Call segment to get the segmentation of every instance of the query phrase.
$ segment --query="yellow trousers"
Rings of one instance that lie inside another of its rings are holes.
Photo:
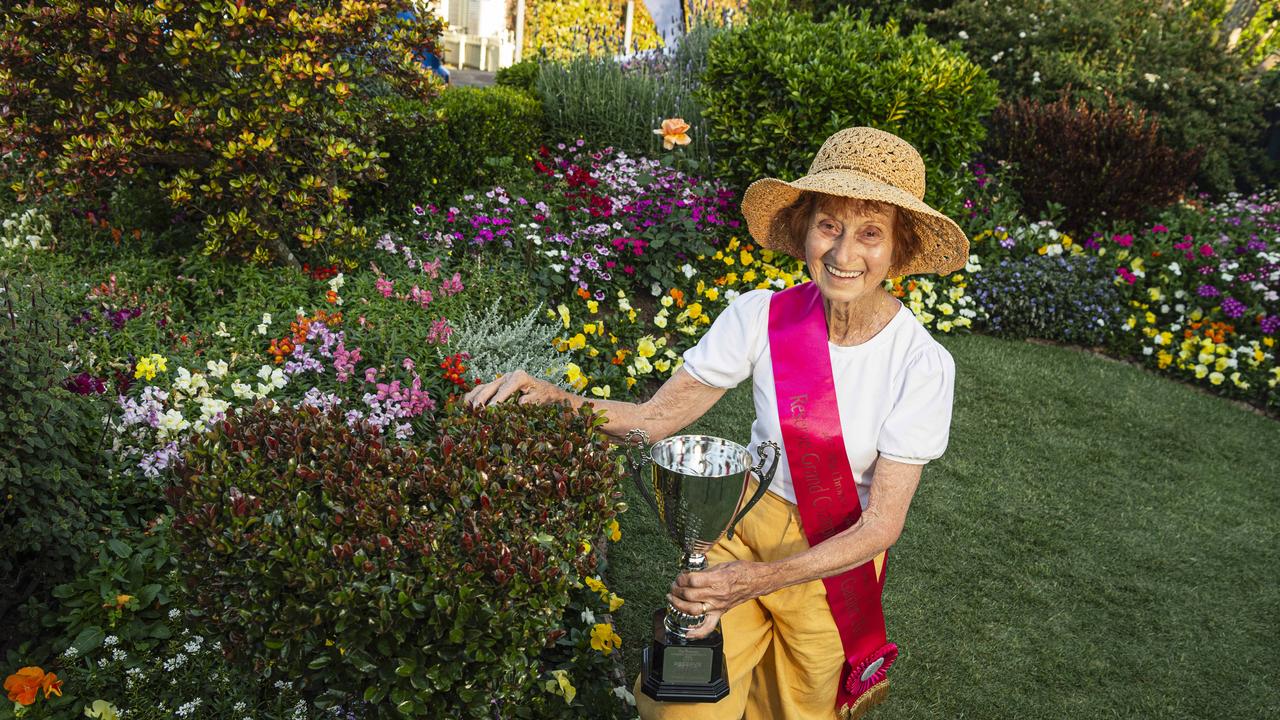
[[[821,579],[782,589],[734,607],[721,618],[730,694],[718,703],[658,703],[642,693],[640,677],[636,679],[634,691],[641,720],[834,720],[836,693],[845,657],[838,631],[829,609]],[[768,492],[736,528],[733,540],[722,538],[707,556],[711,565],[735,560],[763,562],[781,560],[809,549],[802,529],[797,506]],[[878,577],[882,571],[884,554],[874,558]]]

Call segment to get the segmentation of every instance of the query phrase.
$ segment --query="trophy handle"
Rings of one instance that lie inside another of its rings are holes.
[[[764,441],[757,446],[760,454],[760,460],[752,470],[760,479],[757,489],[753,496],[731,522],[726,534],[728,539],[732,539],[734,534],[734,528],[754,505],[764,497],[775,473],[780,456],[780,447],[775,441]],[[764,453],[765,449],[771,449],[773,457],[768,471],[761,475],[760,471],[764,464]]]
[[[644,450],[649,444],[647,432],[642,429],[631,429],[624,435],[623,442],[629,445],[627,452],[628,461],[631,466],[633,480],[641,495],[654,512],[657,517],[661,519],[662,515],[652,491],[647,488],[641,477],[641,470],[652,462]]]

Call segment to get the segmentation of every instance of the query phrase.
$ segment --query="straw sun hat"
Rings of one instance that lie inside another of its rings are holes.
[[[805,191],[890,203],[912,214],[921,243],[919,252],[902,267],[891,267],[889,277],[927,273],[947,274],[963,268],[969,256],[969,239],[955,222],[923,202],[925,187],[925,165],[916,149],[896,135],[869,127],[854,127],[839,131],[825,141],[812,163],[808,174],[793,182],[767,178],[752,183],[743,195],[742,208],[751,236],[763,247],[804,259],[804,248],[796,244],[784,227],[774,227],[773,221],[778,212],[790,205]]]

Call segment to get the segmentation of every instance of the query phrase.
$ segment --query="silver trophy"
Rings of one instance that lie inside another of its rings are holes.
[[[764,495],[776,471],[781,449],[776,442],[766,441],[759,445],[760,461],[753,466],[749,450],[732,441],[704,435],[684,435],[667,438],[649,446],[647,432],[638,429],[629,431],[623,439],[631,446],[632,475],[643,497],[652,508],[669,536],[683,552],[681,572],[697,572],[707,569],[706,553],[725,535],[732,539],[735,526]],[[717,702],[729,693],[723,653],[723,637],[719,628],[707,637],[695,640],[687,638],[689,630],[702,624],[706,616],[685,614],[668,603],[665,609],[654,610],[654,642],[644,650],[642,666],[642,691],[654,700],[684,702]],[[747,500],[748,481],[754,473],[760,482],[756,492]],[[773,457],[768,470],[762,473],[765,449],[772,449]]]

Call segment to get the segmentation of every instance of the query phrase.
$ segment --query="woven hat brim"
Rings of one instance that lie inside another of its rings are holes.
[[[909,192],[854,171],[834,169],[805,176],[792,183],[769,177],[752,183],[744,194],[741,206],[751,236],[763,247],[804,259],[803,246],[798,247],[784,231],[773,232],[773,220],[778,212],[792,203],[806,190],[832,195],[891,203],[914,215],[921,242],[920,251],[905,266],[890,268],[890,277],[927,273],[948,274],[962,269],[968,261],[970,243],[963,231],[953,220],[937,211]]]

